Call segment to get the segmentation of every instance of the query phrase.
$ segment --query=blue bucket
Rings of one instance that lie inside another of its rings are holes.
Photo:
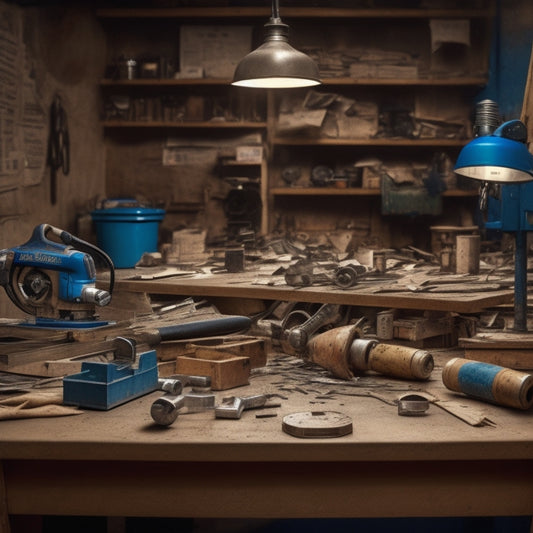
[[[91,211],[92,219],[95,225],[98,246],[110,256],[116,268],[129,268],[134,267],[144,253],[157,252],[159,225],[165,215],[165,209],[138,207],[123,207],[119,206]]]

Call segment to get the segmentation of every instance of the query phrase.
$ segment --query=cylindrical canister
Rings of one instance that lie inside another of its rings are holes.
[[[370,349],[368,356],[368,369],[388,376],[409,379],[423,380],[428,379],[432,372],[434,367],[434,362],[433,357],[428,351],[402,346],[382,343],[378,343]]]
[[[496,404],[525,410],[533,406],[533,375],[496,365],[460,358],[453,358],[443,368],[442,377],[443,383],[447,388],[456,392],[461,392],[467,395]]]
[[[479,274],[480,264],[480,235],[457,235],[456,240],[456,273],[474,274],[475,275]]]

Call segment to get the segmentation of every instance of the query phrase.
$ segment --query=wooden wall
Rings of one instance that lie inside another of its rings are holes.
[[[51,203],[50,170],[47,166],[31,174],[31,180],[25,179],[23,170],[0,173],[0,248],[12,247],[28,240],[35,225],[45,222],[75,233],[78,214],[86,210],[95,197],[105,194],[105,167],[102,129],[99,123],[100,98],[97,83],[105,66],[105,44],[104,35],[91,7],[65,3],[36,7],[23,7],[0,1],[0,20],[2,35],[7,38],[20,27],[20,39],[14,39],[20,59],[18,63],[20,79],[17,93],[25,96],[11,107],[4,105],[0,112],[4,119],[9,116],[19,117],[25,104],[29,102],[37,110],[33,116],[38,137],[36,158],[42,160],[43,140],[47,142],[49,109],[55,94],[59,94],[67,116],[70,139],[70,172],[66,177],[59,170],[57,178],[57,202]],[[24,132],[22,127],[16,126],[8,131],[2,130],[0,140],[5,155],[7,145],[16,146]],[[19,316],[18,311],[0,288],[0,317]],[[23,91],[25,79],[27,91]]]

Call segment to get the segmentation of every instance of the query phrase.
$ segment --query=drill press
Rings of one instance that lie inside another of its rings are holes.
[[[514,233],[515,237],[514,325],[514,331],[527,331],[527,232],[533,230],[533,179],[533,156],[527,149],[527,129],[523,122],[515,119],[502,124],[489,134],[482,134],[466,145],[460,153],[454,170],[458,174],[484,182],[481,191],[480,199],[482,207],[487,201],[487,193],[492,187],[497,205],[497,215],[486,223],[486,228]]]

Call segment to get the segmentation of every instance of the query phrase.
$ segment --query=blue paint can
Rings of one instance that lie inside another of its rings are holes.
[[[92,211],[91,216],[95,226],[98,246],[110,256],[116,268],[132,268],[140,259],[144,253],[157,252],[158,245],[159,226],[165,215],[165,209],[144,207],[129,199],[119,199],[107,202],[110,207],[106,207]]]

